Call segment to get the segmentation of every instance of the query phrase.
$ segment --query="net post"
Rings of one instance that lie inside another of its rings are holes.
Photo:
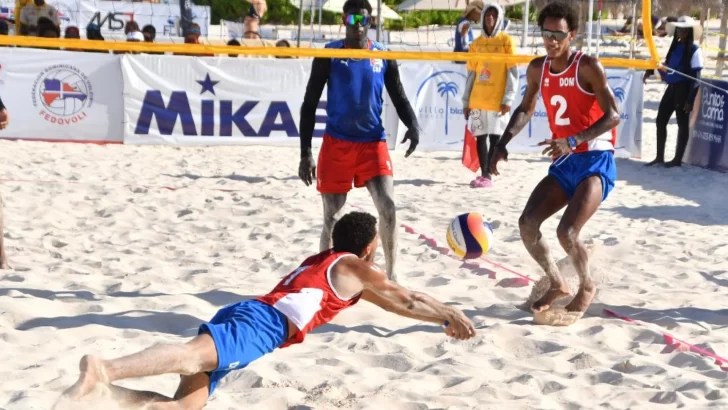
[[[377,24],[376,37],[376,41],[378,42],[382,41],[380,39],[382,27],[383,20],[382,15],[382,0],[377,0],[377,14],[376,18]]]
[[[192,23],[192,11],[191,0],[179,0],[180,10],[180,20],[182,28],[182,37],[186,38],[189,32],[190,27]],[[208,34],[209,37],[209,31]]]
[[[24,0],[16,0],[15,5],[14,15],[15,23],[15,35],[18,36],[20,35],[20,15],[22,8],[24,5]]]
[[[523,11],[523,31],[521,39],[521,47],[526,49],[527,45],[527,40],[529,33],[529,24],[530,4],[530,0],[525,0]]]
[[[631,13],[632,21],[631,33],[630,48],[630,59],[634,58],[635,45],[637,32],[636,30],[637,24],[637,0],[632,0],[632,15]],[[644,26],[644,16],[643,19],[643,31],[645,31]]]
[[[645,41],[649,49],[652,62],[656,67],[660,62],[660,58],[654,40],[652,30],[653,30],[651,17],[652,17],[652,0],[642,0],[642,7],[643,33]],[[633,24],[637,22],[634,19]]]
[[[591,56],[591,48],[592,32],[592,28],[594,8],[594,0],[588,0],[589,2],[588,6],[587,27],[586,31],[587,45],[587,54]]]
[[[299,19],[297,33],[297,47],[300,48],[301,40],[301,35],[303,20],[303,0],[299,0]]]
[[[728,29],[728,10],[726,6],[728,5],[728,0],[723,0],[721,4],[721,8],[720,15],[721,13],[720,33],[722,33],[719,42],[719,47],[720,51],[718,54],[718,59],[716,64],[716,68],[715,75],[718,77],[722,77],[725,60],[726,55],[724,51],[726,48],[726,33]]]

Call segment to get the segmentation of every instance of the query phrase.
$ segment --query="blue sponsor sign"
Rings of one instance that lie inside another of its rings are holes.
[[[690,139],[685,161],[690,164],[724,172],[728,172],[728,145],[726,141],[728,133],[728,94],[722,90],[728,89],[728,81],[706,80],[715,87],[701,85],[693,107],[690,120]]]

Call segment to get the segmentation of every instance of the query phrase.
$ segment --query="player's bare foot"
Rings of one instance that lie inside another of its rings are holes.
[[[565,305],[565,310],[571,312],[586,312],[586,311],[595,295],[596,289],[595,285],[592,282],[581,287],[578,292],[574,299],[566,306]]]
[[[98,383],[108,384],[108,378],[106,374],[104,362],[100,358],[86,354],[81,360],[79,364],[80,375],[77,382],[63,393],[63,395],[73,400],[79,400],[91,392]]]
[[[550,305],[557,300],[566,297],[570,295],[568,287],[564,284],[557,287],[553,287],[548,290],[541,298],[532,305],[532,310],[535,312],[540,312],[549,309]]]

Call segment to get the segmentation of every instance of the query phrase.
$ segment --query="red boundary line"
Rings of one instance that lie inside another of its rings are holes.
[[[701,348],[678,338],[661,329],[657,331],[663,336],[665,344],[680,350],[687,350],[709,358],[713,359],[715,364],[722,370],[728,372],[728,359],[717,354]],[[419,239],[423,239],[428,246],[436,250],[442,254],[463,262],[463,267],[473,270],[481,269],[480,265],[454,256],[453,252],[447,247],[439,247],[436,238],[418,232],[411,226],[403,223],[399,225],[408,233],[415,234],[419,234]],[[484,257],[480,257],[479,259],[495,267],[518,276],[517,283],[523,286],[537,282],[533,278],[515,271],[502,265],[492,261]],[[646,324],[605,308],[603,311],[607,316],[617,318],[632,324],[650,329]],[[365,208],[358,205],[352,205],[350,206],[366,212]],[[494,272],[489,275],[490,279],[496,279]],[[654,326],[660,326],[652,324]]]

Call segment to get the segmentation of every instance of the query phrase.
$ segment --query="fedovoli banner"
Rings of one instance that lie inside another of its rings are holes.
[[[0,48],[0,93],[12,119],[7,129],[3,130],[2,137],[33,140],[56,140],[121,142],[123,138],[122,116],[123,112],[123,84],[120,80],[121,74],[118,56],[99,53],[75,53],[62,51],[20,48]]]
[[[728,172],[728,120],[726,112],[728,108],[728,93],[722,90],[728,89],[728,82],[715,80],[706,80],[711,86],[701,85],[693,107],[690,120],[690,138],[684,162],[694,165],[724,172]]]
[[[299,131],[300,109],[311,68],[311,60],[283,59],[253,59],[188,57],[151,55],[123,55],[122,62],[125,90],[125,144],[221,145],[246,144],[299,145]],[[314,137],[322,137],[325,123],[326,90],[324,90],[317,110]],[[317,145],[322,138],[313,138]]]
[[[452,63],[435,63],[421,64],[410,62],[402,62],[399,67],[404,88],[423,130],[418,150],[427,151],[449,150],[462,151],[466,122],[463,112],[462,97],[467,75],[465,65]],[[641,157],[641,136],[643,100],[642,72],[626,69],[606,69],[607,79],[619,106],[621,121],[617,129],[616,155],[620,157]],[[542,148],[535,144],[551,137],[551,134],[543,102],[539,96],[535,112],[530,122],[509,144],[509,151],[516,153],[530,153],[541,152]],[[526,91],[525,66],[520,66],[516,98],[511,112],[519,105]],[[406,149],[407,142],[403,147],[399,144],[406,130],[401,121],[396,129],[390,128],[390,132],[398,138],[397,150]],[[387,116],[397,116],[394,107],[389,106]]]

